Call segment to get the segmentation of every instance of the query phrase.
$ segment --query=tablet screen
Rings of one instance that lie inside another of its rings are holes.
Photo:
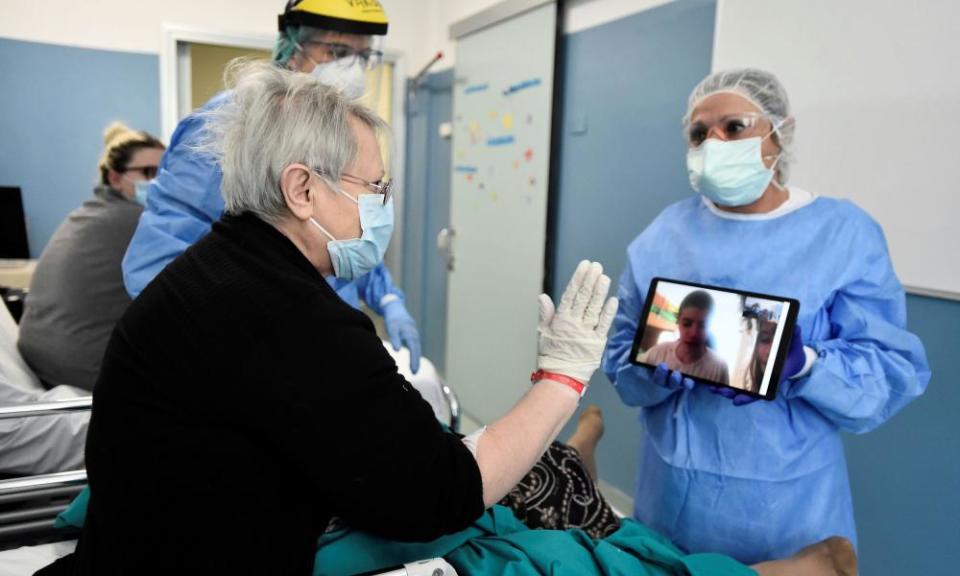
[[[733,388],[769,400],[775,397],[780,371],[789,346],[799,304],[793,299],[659,278],[655,278],[651,284],[631,356],[632,363],[654,367],[661,363],[700,382]]]

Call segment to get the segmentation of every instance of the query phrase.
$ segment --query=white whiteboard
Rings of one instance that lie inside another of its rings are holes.
[[[713,70],[749,66],[773,71],[786,86],[797,122],[795,156],[790,183],[820,195],[851,199],[877,219],[885,231],[897,275],[910,292],[960,299],[960,181],[955,176],[960,168],[960,2],[949,0],[922,0],[915,2],[861,0],[718,0]]]

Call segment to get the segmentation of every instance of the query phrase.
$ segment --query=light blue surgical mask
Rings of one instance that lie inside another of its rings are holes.
[[[392,197],[384,205],[382,194],[362,194],[357,198],[340,190],[336,191],[358,204],[361,229],[361,238],[338,240],[311,217],[309,221],[331,240],[327,246],[336,277],[348,281],[354,280],[369,272],[382,262],[390,241],[394,225],[394,205]]]
[[[151,186],[152,180],[141,180],[134,182],[134,187],[135,193],[134,200],[141,205],[145,207],[150,186]]]
[[[756,137],[739,140],[724,141],[712,138],[705,141],[699,147],[688,150],[687,159],[688,174],[692,188],[720,206],[744,206],[756,201],[761,197],[774,176],[776,163],[780,160],[779,154],[770,169],[764,164],[761,150],[763,141],[770,135],[763,137]]]

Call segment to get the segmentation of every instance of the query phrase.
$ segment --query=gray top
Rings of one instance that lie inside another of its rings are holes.
[[[114,326],[131,301],[123,285],[121,263],[143,208],[111,188],[100,186],[95,189],[95,196],[73,212],[62,222],[44,250],[37,265],[25,303],[18,343],[20,353],[48,388],[60,385],[69,385],[92,390],[98,375],[103,354]]]

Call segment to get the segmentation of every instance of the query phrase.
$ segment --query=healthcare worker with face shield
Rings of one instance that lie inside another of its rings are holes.
[[[905,294],[892,268],[881,226],[850,201],[823,197],[787,184],[794,127],[786,92],[774,75],[753,68],[711,73],[691,92],[684,124],[688,143],[687,167],[692,187],[700,194],[667,207],[629,246],[618,292],[620,306],[604,357],[603,368],[625,404],[640,407],[644,434],[637,477],[634,516],[692,552],[722,552],[745,562],[790,555],[807,543],[838,534],[857,542],[852,505],[840,430],[863,434],[883,423],[924,391],[931,376],[921,341],[906,329]],[[798,329],[775,402],[758,401],[730,390],[700,386],[663,366],[650,370],[630,364],[629,355],[650,280],[658,276],[796,298],[800,303]]]
[[[222,92],[178,124],[156,179],[152,182],[145,210],[123,261],[124,284],[134,299],[164,267],[210,231],[212,225],[223,213],[224,203],[220,192],[222,173],[211,156],[196,151],[209,112],[228,102],[232,96],[229,92]],[[359,98],[367,91],[365,71],[377,68],[382,58],[376,39],[386,34],[389,22],[377,0],[360,3],[344,0],[290,0],[279,20],[280,32],[274,52],[275,65],[317,76],[323,83],[339,88],[348,98]],[[361,299],[375,312],[382,315],[392,346],[398,351],[403,344],[410,351],[410,368],[416,374],[420,360],[420,341],[415,322],[405,307],[403,292],[394,285],[390,273],[382,262],[367,274],[354,274],[346,270],[327,279],[342,298],[357,309]]]

